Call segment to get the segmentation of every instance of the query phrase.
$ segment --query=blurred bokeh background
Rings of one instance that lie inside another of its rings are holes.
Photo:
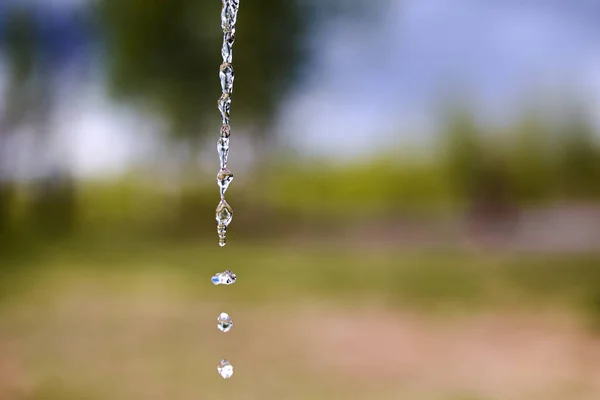
[[[218,202],[216,142],[219,128],[220,1],[214,0],[0,0],[0,400],[139,399],[244,399],[579,400],[600,398],[600,30],[600,2],[593,0],[241,0],[234,54],[236,72],[229,165],[235,176],[227,197],[235,212],[226,248],[218,248],[214,210]],[[209,276],[227,268],[239,275],[236,285],[213,287]],[[225,382],[215,372],[221,356],[231,360],[237,372]],[[216,317],[224,310],[232,316],[235,328],[225,335],[216,330]]]

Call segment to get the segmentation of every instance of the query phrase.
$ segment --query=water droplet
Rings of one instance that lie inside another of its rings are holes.
[[[233,210],[231,206],[223,199],[222,199],[219,204],[216,210],[216,219],[220,226],[221,225],[228,226],[232,219],[233,214]]]
[[[225,32],[229,31],[234,28],[237,20],[237,16],[239,8],[239,0],[223,0],[223,5],[221,15],[221,22],[223,31]]]
[[[230,29],[232,30],[224,32],[224,37],[221,52],[223,62],[232,63],[233,47],[235,40],[235,28]]]
[[[228,360],[222,359],[224,360],[221,360],[217,368],[219,375],[224,379],[228,379],[232,377],[233,373],[233,367],[230,362],[226,361]]]
[[[231,96],[227,93],[223,93],[219,99],[217,105],[218,103],[218,108],[221,113],[222,119],[222,123],[228,125],[229,125],[230,121],[231,100]]]
[[[212,283],[215,285],[219,285],[221,284],[226,285],[230,285],[236,282],[237,277],[232,271],[228,270],[225,271],[220,273],[215,274],[211,279]]]
[[[219,75],[221,82],[222,92],[227,93],[232,93],[233,89],[234,79],[234,71],[233,67],[231,63],[225,62],[220,67]]]
[[[231,131],[230,125],[222,125],[220,131],[220,137],[224,138],[228,138],[230,137]]]
[[[226,231],[227,229],[225,225],[218,225],[217,231],[218,235],[218,243],[220,247],[222,247],[226,246],[227,242],[227,236]]]
[[[226,168],[227,164],[229,149],[229,138],[227,137],[222,137],[218,139],[217,147],[221,169],[222,169]]]
[[[217,321],[217,325],[218,329],[222,332],[226,332],[230,331],[233,325],[232,319],[230,317],[227,313],[221,313],[218,318]]]
[[[225,193],[233,179],[233,173],[226,168],[222,168],[224,169],[221,169],[217,176],[217,181],[218,185],[220,188],[221,198],[224,198]]]

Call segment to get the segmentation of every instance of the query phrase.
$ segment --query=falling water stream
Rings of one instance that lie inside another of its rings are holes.
[[[233,174],[228,170],[227,165],[229,150],[229,140],[231,131],[230,121],[231,96],[233,91],[234,77],[234,71],[232,63],[233,55],[233,45],[235,41],[235,27],[239,5],[239,0],[222,0],[221,23],[223,34],[223,42],[221,50],[222,62],[219,71],[222,93],[218,101],[218,108],[221,114],[222,124],[220,131],[220,135],[217,145],[220,167],[217,177],[217,181],[220,191],[220,201],[216,210],[218,242],[221,247],[225,246],[227,241],[227,228],[231,222],[233,215],[233,210],[225,199],[225,194],[233,178]],[[236,275],[228,270],[212,276],[211,280],[214,285],[232,285],[236,280]],[[217,327],[222,332],[229,332],[233,326],[233,321],[227,313],[221,313],[217,319]],[[219,374],[225,379],[231,378],[233,374],[233,367],[229,361],[222,359],[217,368]]]
[[[223,0],[223,5],[221,15],[221,26],[224,34],[221,53],[223,60],[219,71],[219,75],[221,83],[222,93],[218,101],[218,108],[221,114],[222,124],[220,131],[220,135],[217,146],[220,163],[220,169],[217,175],[217,180],[220,190],[220,202],[216,210],[217,230],[220,246],[226,246],[226,234],[227,228],[231,221],[233,216],[233,211],[231,207],[225,199],[225,194],[233,178],[233,174],[227,168],[227,162],[229,150],[229,141],[231,129],[230,124],[231,95],[233,91],[234,75],[234,71],[232,63],[232,52],[235,39],[235,26],[239,5],[239,0]]]

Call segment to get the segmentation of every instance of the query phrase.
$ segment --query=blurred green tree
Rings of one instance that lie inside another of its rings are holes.
[[[556,169],[556,156],[553,150],[553,142],[548,124],[544,122],[540,112],[536,112],[534,108],[525,111],[508,137],[508,165],[512,182],[511,186],[519,200],[527,202],[537,202],[545,200],[556,194],[557,186],[555,177]]]
[[[129,101],[159,113],[169,122],[169,133],[194,140],[199,139],[218,118],[216,104],[220,91],[218,76],[222,35],[219,20],[221,1],[183,0],[156,1],[134,0],[100,0],[99,9],[106,40],[108,76],[111,93],[118,99]],[[256,128],[251,132],[258,138],[268,134],[267,125],[281,99],[298,77],[304,56],[304,41],[309,21],[309,13],[300,0],[255,0],[241,3],[233,60],[236,76],[232,108],[235,116],[233,123],[244,122],[247,126]]]
[[[28,127],[34,134],[34,142],[30,147],[40,160],[45,157],[51,143],[50,130],[50,120],[55,107],[57,59],[52,52],[48,52],[47,44],[40,40],[40,21],[36,19],[36,9],[27,5],[6,8],[5,22],[0,33],[0,49],[3,53],[8,67],[8,85],[3,94],[5,106],[0,115],[0,143],[18,135],[19,128]],[[43,171],[43,176],[33,182],[30,186],[27,215],[34,228],[40,231],[68,232],[74,218],[74,190],[69,171],[52,166],[52,170]],[[10,170],[12,166],[7,162],[0,162],[0,168],[7,169],[0,172],[0,231],[8,232],[17,184]],[[7,157],[7,153],[21,150],[2,145],[0,149],[0,157]]]
[[[456,110],[450,114],[447,130],[443,142],[445,165],[455,190],[461,200],[465,202],[468,216],[471,227],[477,232],[493,231],[499,233],[509,233],[514,226],[518,214],[514,202],[514,193],[505,155],[492,138],[483,136],[473,117],[468,111]]]
[[[31,107],[32,99],[32,92],[29,84],[34,74],[35,55],[34,26],[33,16],[24,9],[10,9],[0,33],[0,48],[5,55],[7,67],[7,85],[2,96],[4,100],[4,106],[0,115],[0,176],[0,234],[8,231],[10,223],[12,207],[16,190],[15,184],[10,176],[8,157],[10,150],[8,144],[10,138],[26,118]]]
[[[448,113],[447,127],[441,140],[443,165],[448,172],[452,188],[457,196],[463,200],[472,198],[474,196],[479,177],[482,169],[483,159],[483,142],[480,136],[480,131],[473,117],[468,111],[455,109]]]
[[[598,197],[600,194],[600,150],[594,136],[594,129],[586,118],[580,115],[574,115],[567,119],[564,125],[559,146],[560,157],[559,164],[559,176],[565,196],[578,199]]]

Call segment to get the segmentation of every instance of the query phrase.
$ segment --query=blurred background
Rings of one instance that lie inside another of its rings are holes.
[[[241,0],[233,61],[236,71],[229,164],[236,177],[227,194],[235,212],[226,248],[218,248],[214,212],[218,202],[216,145],[219,127],[220,2],[216,0],[0,0],[0,400],[139,399],[251,399],[572,400],[600,398],[600,25],[600,3],[594,0]],[[236,285],[213,287],[210,276],[227,268],[239,275]],[[222,356],[234,364],[235,377],[224,382],[215,371]],[[235,328],[225,335],[216,329],[216,317],[224,310],[232,316]]]

